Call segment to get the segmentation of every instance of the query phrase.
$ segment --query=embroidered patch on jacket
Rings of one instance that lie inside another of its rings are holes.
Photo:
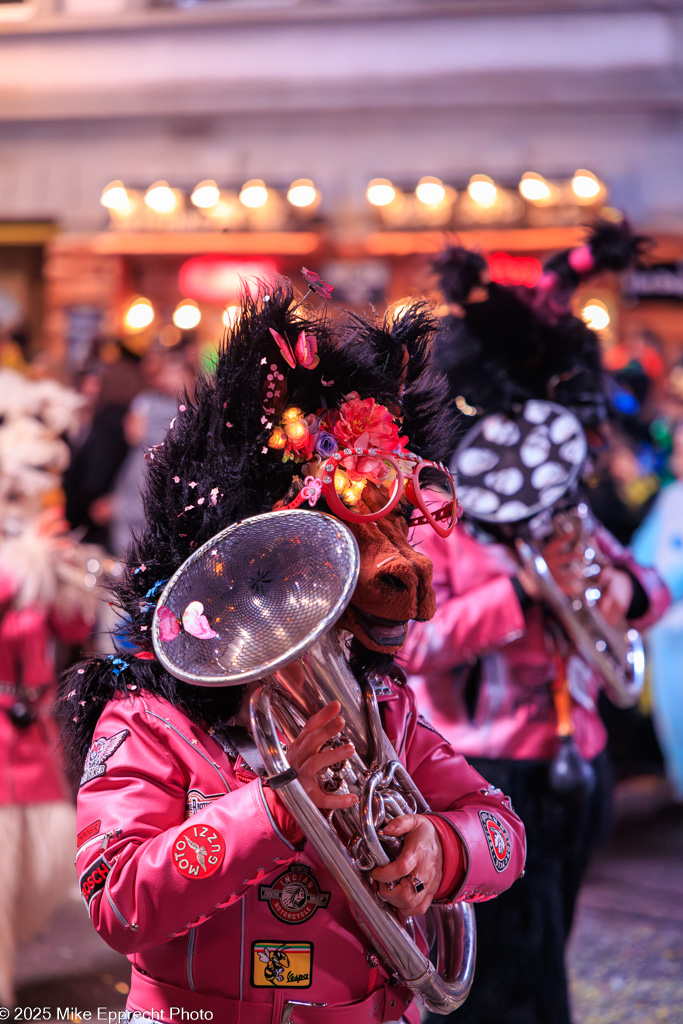
[[[90,839],[99,834],[101,827],[101,820],[94,821],[77,834],[77,848],[79,848]]]
[[[479,810],[479,817],[486,837],[494,867],[498,872],[502,872],[508,865],[511,855],[511,843],[507,832],[502,822],[488,811]]]
[[[102,854],[90,867],[88,867],[79,878],[79,886],[82,897],[89,912],[92,901],[97,894],[104,888],[111,866]]]
[[[79,783],[79,787],[97,777],[104,775],[106,771],[106,762],[114,753],[130,733],[128,729],[124,729],[110,737],[101,737],[92,744],[86,756],[83,774]]]
[[[197,789],[191,789],[187,794],[186,801],[185,818],[187,819],[206,807],[211,803],[225,794],[220,793],[214,794],[205,794]]]
[[[194,825],[180,833],[173,844],[172,851],[173,862],[180,873],[187,878],[197,878],[208,877],[217,871],[223,861],[226,847],[222,836],[213,828],[203,825]]]
[[[281,943],[260,941],[252,943],[252,963],[251,986],[256,987],[282,987],[307,988],[311,986],[312,976],[313,944],[305,942],[298,943],[290,942]]]
[[[268,901],[271,912],[280,920],[290,924],[299,924],[313,916],[319,907],[327,908],[331,893],[321,891],[317,881],[311,873],[311,868],[305,865],[294,864],[285,872],[277,877],[271,885],[259,885],[258,900]]]

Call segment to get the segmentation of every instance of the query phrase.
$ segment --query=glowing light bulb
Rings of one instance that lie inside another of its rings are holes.
[[[389,179],[378,178],[370,181],[366,191],[366,197],[371,204],[377,206],[384,206],[390,204],[396,196],[396,190]]]
[[[299,419],[303,416],[302,410],[296,407],[290,407],[283,412],[282,419],[283,423],[287,423],[291,421],[295,421]]]
[[[354,482],[344,491],[342,496],[345,503],[348,504],[355,504],[360,500],[367,481],[366,478],[362,478],[360,481]]]
[[[160,181],[150,186],[145,195],[145,203],[151,209],[160,214],[167,214],[173,212],[177,204],[177,198],[175,193],[168,185],[166,181]]]
[[[280,427],[275,427],[269,439],[268,446],[274,449],[281,449],[285,447],[287,442],[286,435]]]
[[[298,179],[291,184],[287,194],[288,201],[293,205],[301,208],[309,206],[313,204],[317,197],[317,192],[313,183],[310,179]]]
[[[215,181],[211,180],[205,180],[196,185],[191,195],[191,202],[197,207],[201,209],[209,209],[213,207],[218,203],[220,196],[220,192]]]
[[[237,305],[232,305],[225,308],[222,315],[222,319],[223,325],[229,328],[233,327],[238,320],[240,307]]]
[[[607,306],[603,302],[598,299],[589,299],[582,310],[582,317],[584,321],[591,330],[598,331],[603,330],[609,326],[611,319]]]
[[[350,488],[350,480],[347,474],[343,470],[337,469],[334,479],[335,490],[337,494],[341,494]]]
[[[471,177],[468,187],[468,193],[473,202],[484,207],[490,207],[495,203],[498,191],[496,185],[488,175],[476,174]]]
[[[446,194],[445,188],[441,180],[435,177],[426,176],[420,179],[416,188],[415,193],[418,200],[425,205],[430,206],[435,206],[442,202]]]
[[[263,180],[259,179],[252,179],[244,184],[240,193],[239,198],[243,205],[249,208],[258,208],[264,205],[268,200],[268,191]]]
[[[308,427],[302,419],[288,421],[284,427],[287,437],[294,442],[301,442],[308,434]]]
[[[543,203],[550,200],[552,193],[547,181],[539,174],[532,172],[526,172],[522,177],[519,183],[519,191],[523,198],[531,202]]]
[[[130,197],[122,181],[118,180],[107,184],[102,192],[100,200],[101,205],[113,211],[120,213],[124,213],[129,211],[131,207]]]
[[[571,183],[572,190],[576,198],[580,200],[593,200],[602,192],[602,185],[596,176],[591,172],[584,169],[576,170]]]
[[[154,319],[154,310],[152,304],[149,299],[143,297],[139,297],[132,302],[127,311],[124,317],[124,324],[129,332],[135,333],[143,330],[151,324]]]
[[[173,313],[173,322],[178,329],[183,330],[190,330],[196,327],[201,321],[201,312],[196,302],[190,299],[187,299],[180,302]]]

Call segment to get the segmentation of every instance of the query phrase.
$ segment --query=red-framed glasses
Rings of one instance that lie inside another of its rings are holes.
[[[442,537],[450,536],[461,510],[458,504],[453,477],[443,464],[426,460],[410,452],[395,453],[372,448],[345,448],[326,458],[320,477],[306,477],[304,488],[286,508],[296,508],[308,499],[310,505],[314,505],[322,493],[331,513],[348,522],[366,523],[375,522],[391,513],[404,495],[422,514],[410,519],[409,526],[428,524]],[[368,484],[376,485],[372,488],[372,504],[381,506],[365,513],[357,507]]]

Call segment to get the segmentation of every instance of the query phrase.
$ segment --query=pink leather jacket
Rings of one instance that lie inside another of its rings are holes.
[[[94,624],[77,615],[64,619],[56,612],[33,605],[22,609],[8,611],[0,620],[0,804],[32,804],[71,798],[58,758],[58,729],[52,715],[56,692],[56,673],[54,661],[54,639],[73,644],[84,642]],[[23,728],[14,724],[8,715],[17,699],[17,685],[21,682],[35,714],[34,720]]]
[[[99,721],[78,794],[78,869],[82,894],[96,929],[109,945],[127,955],[133,966],[128,1010],[169,1013],[172,1007],[213,1014],[213,1019],[244,1024],[280,1024],[287,1001],[327,1005],[293,1007],[292,1022],[348,1024],[397,1020],[411,1003],[407,990],[392,984],[370,953],[370,945],[354,919],[342,891],[309,844],[294,846],[275,823],[259,779],[212,737],[160,697],[142,694],[109,702]],[[463,843],[467,862],[464,880],[450,900],[487,900],[510,886],[521,873],[525,858],[524,828],[505,797],[478,774],[418,717],[413,695],[407,687],[391,681],[380,698],[387,733],[429,803]],[[418,1020],[411,1005],[408,1018]]]
[[[534,604],[523,611],[512,582],[517,567],[508,550],[502,545],[481,543],[471,536],[465,525],[459,525],[447,540],[439,537],[430,527],[417,527],[411,540],[434,564],[433,584],[437,599],[437,613],[426,623],[411,623],[407,644],[398,658],[409,675],[421,711],[458,752],[468,757],[527,759],[551,759],[557,751],[557,722],[549,685],[556,674],[543,608]],[[578,655],[572,655],[565,670],[573,698],[572,720],[580,753],[591,760],[605,748],[606,732],[596,706],[601,680]],[[645,614],[631,624],[641,630],[661,617],[671,600],[665,585],[654,570],[642,568],[605,528],[599,528],[596,538],[597,547],[615,567],[626,569],[641,585],[650,603]],[[476,696],[468,701],[468,688],[474,688]],[[473,681],[473,670],[482,673]]]

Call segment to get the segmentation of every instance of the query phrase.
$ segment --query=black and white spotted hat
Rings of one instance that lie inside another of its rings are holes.
[[[509,414],[495,413],[484,417],[465,435],[454,454],[450,469],[457,478],[458,499],[468,517],[490,523],[510,523],[526,520],[551,507],[568,491],[577,479],[588,451],[586,438],[578,418],[571,412],[556,403],[534,399],[526,402],[518,413]]]

